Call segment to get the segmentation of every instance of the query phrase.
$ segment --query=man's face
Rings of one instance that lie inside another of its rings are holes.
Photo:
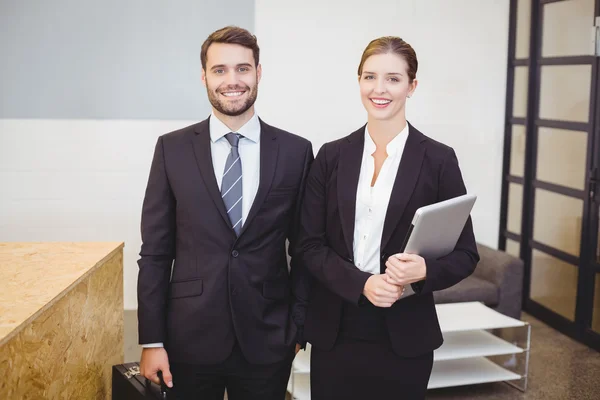
[[[252,107],[257,98],[258,86],[261,76],[261,66],[255,67],[255,62],[252,50],[243,46],[234,44],[214,43],[207,50],[206,70],[202,69],[202,80],[207,90],[209,101],[216,110],[225,115],[232,116],[238,116],[244,113]]]

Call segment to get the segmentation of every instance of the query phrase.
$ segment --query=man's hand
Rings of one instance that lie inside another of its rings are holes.
[[[170,371],[168,357],[166,350],[161,347],[157,348],[143,348],[140,363],[140,374],[155,383],[160,385],[160,381],[157,374],[159,370],[163,372],[163,378],[168,387],[173,387],[172,378]]]
[[[385,275],[371,275],[366,282],[364,288],[363,293],[371,303],[378,307],[391,307],[401,296],[403,292],[403,287],[388,282]]]
[[[424,259],[418,255],[403,253],[399,253],[389,257],[386,263],[386,269],[385,273],[388,277],[388,282],[392,283],[396,285],[401,285],[405,286],[421,280],[425,279],[426,275],[426,264]]]
[[[301,349],[301,345],[300,344],[296,344],[295,351],[296,356]]]

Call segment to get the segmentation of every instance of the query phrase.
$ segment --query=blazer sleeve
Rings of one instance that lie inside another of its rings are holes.
[[[293,301],[292,306],[292,318],[298,329],[297,337],[296,341],[304,347],[306,343],[303,332],[306,310],[310,294],[312,278],[303,263],[299,251],[298,241],[302,203],[304,196],[306,184],[311,166],[314,160],[314,156],[312,148],[312,144],[308,142],[306,147],[300,188],[296,202],[293,220],[288,233],[289,246],[288,247],[288,253],[291,258],[290,263],[290,273],[291,277]]]
[[[450,254],[437,259],[425,258],[426,268],[426,279],[410,285],[417,294],[425,294],[445,289],[458,283],[472,274],[479,260],[473,229],[471,217],[469,217],[458,240],[454,250]],[[451,149],[443,163],[439,177],[438,201],[442,201],[466,194],[466,190],[455,152]]]
[[[337,254],[328,244],[326,232],[327,194],[326,185],[329,179],[329,175],[327,167],[327,145],[324,145],[318,153],[308,178],[305,195],[302,208],[300,230],[299,245],[304,265],[316,279],[332,292],[338,295],[350,303],[358,304],[366,282],[371,274],[360,270],[350,261]]]
[[[175,199],[170,187],[166,171],[165,164],[163,141],[162,137],[157,140],[142,208],[141,225],[142,244],[140,254],[137,292],[138,296],[138,314],[139,344],[166,342],[166,318],[167,296],[172,264],[174,259],[175,227]]]

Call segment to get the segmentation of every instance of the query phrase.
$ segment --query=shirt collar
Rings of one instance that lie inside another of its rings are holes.
[[[392,156],[396,154],[402,147],[405,142],[409,132],[409,127],[408,122],[404,129],[397,134],[392,141],[389,142],[386,148],[387,156]],[[368,124],[365,128],[365,149],[370,153],[368,154],[373,154],[376,150],[376,145],[373,140],[368,130]]]
[[[260,122],[256,113],[255,112],[251,119],[234,133],[239,133],[244,137],[256,143],[260,142]],[[209,122],[210,137],[213,143],[219,140],[232,131],[212,112]]]

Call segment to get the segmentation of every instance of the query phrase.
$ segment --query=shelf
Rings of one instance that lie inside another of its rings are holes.
[[[433,389],[447,387],[496,382],[515,380],[521,379],[521,376],[505,369],[485,358],[481,357],[469,358],[449,360],[435,360],[433,367],[432,374],[428,385],[428,389]],[[310,400],[310,376],[308,372],[299,372],[295,371],[294,378],[294,400]],[[290,378],[288,385],[288,392],[292,393],[292,379]]]
[[[294,376],[294,395],[293,400],[310,400],[310,374],[300,374]],[[288,392],[292,394],[292,379],[288,383]]]
[[[521,376],[503,368],[485,358],[471,358],[467,359],[443,361],[435,362],[433,368],[431,377],[428,385],[428,389],[476,384],[494,382],[517,380],[521,379]]]
[[[465,332],[449,332],[444,334],[444,344],[434,352],[434,361],[452,360],[477,357],[501,355],[523,353],[523,349],[505,341],[486,331],[467,331]]]
[[[441,329],[444,335],[448,332],[468,331],[477,330],[487,330],[501,328],[521,327],[527,325],[527,323],[504,315],[487,307],[481,303],[477,302],[467,302],[465,303],[456,303],[440,304],[436,305],[436,309]]]

